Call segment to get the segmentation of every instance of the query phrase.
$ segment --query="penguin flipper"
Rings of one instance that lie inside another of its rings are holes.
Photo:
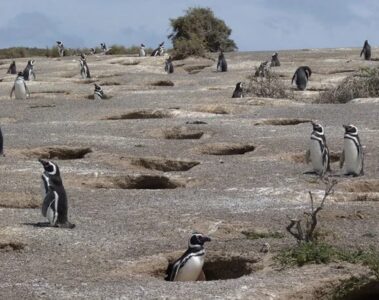
[[[292,78],[291,84],[292,86],[294,82],[297,78],[297,73],[296,71]]]
[[[308,165],[310,162],[310,150],[309,148],[306,152],[305,157],[305,161]]]
[[[44,199],[44,201],[42,207],[42,215],[45,217],[47,217],[47,212],[49,207],[54,207],[53,203],[56,201],[54,192],[50,189],[49,190]]]
[[[340,163],[339,164],[341,169],[343,167],[345,159],[345,155],[344,150],[343,150],[340,156]]]

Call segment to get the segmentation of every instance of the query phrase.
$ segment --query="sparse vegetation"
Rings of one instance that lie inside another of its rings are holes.
[[[276,73],[267,70],[265,77],[257,77],[253,75],[248,77],[249,83],[246,91],[247,95],[262,97],[277,98],[291,98],[291,95],[286,91],[286,87],[284,83]]]
[[[189,8],[183,16],[170,20],[173,31],[173,33],[168,37],[172,39],[174,50],[173,55],[174,59],[182,59],[189,56],[203,56],[206,51],[215,52],[222,48],[225,51],[232,51],[237,49],[235,42],[229,38],[232,30],[226,25],[224,21],[215,17],[213,11],[209,8]]]
[[[279,239],[284,238],[284,234],[280,233],[282,232],[274,231],[263,231],[255,230],[253,231],[242,231],[241,233],[246,236],[247,239],[253,240],[266,238],[270,238]]]
[[[356,74],[354,74],[347,77],[336,87],[321,93],[319,99],[316,101],[319,103],[346,103],[353,99],[357,98],[378,97],[379,95],[379,68],[363,68]]]

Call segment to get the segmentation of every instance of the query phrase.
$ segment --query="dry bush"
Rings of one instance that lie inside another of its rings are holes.
[[[322,103],[346,103],[353,99],[357,98],[378,97],[379,95],[379,69],[375,68],[363,68],[356,74],[347,77],[336,87],[327,91],[320,93],[320,98],[315,102]]]
[[[287,93],[285,83],[280,79],[279,75],[278,75],[273,72],[269,71],[265,73],[265,77],[257,77],[253,75],[248,77],[249,83],[246,91],[247,95],[260,97],[277,98],[291,98],[291,95]]]

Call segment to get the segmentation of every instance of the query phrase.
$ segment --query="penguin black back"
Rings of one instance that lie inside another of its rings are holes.
[[[300,66],[295,72],[293,76],[291,84],[295,81],[296,85],[299,90],[304,90],[306,89],[307,83],[312,73],[311,69],[307,66]]]
[[[16,66],[16,62],[13,60],[9,67],[7,71],[7,74],[17,74]]]
[[[3,144],[3,136],[2,131],[0,126],[0,155],[4,156],[2,155],[4,155]]]
[[[271,60],[271,67],[275,67],[280,66],[280,62],[278,57],[278,53],[276,52],[272,55]]]
[[[364,59],[366,60],[370,60],[371,58],[371,47],[368,42],[368,40],[365,40],[361,53],[360,52],[360,56],[361,58],[362,54],[364,55]]]
[[[233,93],[232,98],[242,98],[243,96],[243,84],[242,82],[238,82],[236,85],[235,89]]]
[[[32,75],[35,80],[36,77],[34,71],[34,60],[29,60],[26,67],[25,68],[23,72],[23,76],[25,80],[30,80]]]

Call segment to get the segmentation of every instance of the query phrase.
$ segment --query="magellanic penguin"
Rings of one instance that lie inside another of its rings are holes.
[[[244,90],[243,91],[244,86],[243,82],[238,82],[236,85],[235,89],[233,93],[232,98],[243,98],[243,94]]]
[[[102,52],[105,53],[109,51],[110,49],[109,50],[104,42],[100,44]]]
[[[151,55],[152,56],[163,56],[164,54],[164,42],[163,42],[159,44],[158,48],[154,49]]]
[[[278,53],[276,52],[272,55],[271,60],[271,67],[275,67],[280,66],[280,62],[278,57]]]
[[[168,74],[174,73],[174,67],[173,65],[171,56],[169,56],[169,57],[165,62],[165,72]]]
[[[56,41],[57,45],[58,51],[59,56],[62,57],[64,56],[65,49],[63,43],[60,41]]]
[[[81,54],[80,61],[80,72],[83,79],[90,78],[91,78],[90,72],[87,64],[86,59],[84,54]]]
[[[67,218],[68,208],[68,204],[67,197],[60,174],[59,167],[53,162],[40,159],[39,162],[44,166],[44,172],[42,176],[43,185],[45,190],[45,194],[43,203],[42,208],[42,215],[47,218],[51,226],[56,227],[69,228],[73,228],[76,226],[70,223]]]
[[[340,159],[340,168],[344,168],[342,170],[344,175],[348,175],[357,176],[364,175],[364,159],[363,150],[358,133],[358,129],[353,125],[342,125],[345,129],[344,140],[344,147]]]
[[[223,72],[227,72],[227,63],[223,52],[221,49],[219,56],[218,55],[217,71]]]
[[[196,281],[201,274],[204,263],[205,250],[203,246],[205,242],[211,241],[211,239],[199,233],[194,233],[189,240],[188,244],[188,248],[186,252],[178,259],[169,265],[166,271],[165,281]]]
[[[14,92],[15,94],[15,98],[17,99],[24,100],[28,97],[30,97],[30,93],[23,76],[23,72],[19,72],[17,77],[11,90],[10,97],[11,99]]]
[[[364,59],[366,60],[370,60],[371,58],[371,47],[368,42],[368,40],[365,40],[362,50],[360,54],[360,57],[362,57],[362,53],[364,55]]]
[[[313,130],[311,134],[309,149],[306,153],[306,163],[312,163],[313,169],[314,172],[322,177],[326,174],[327,171],[330,171],[330,160],[329,151],[326,142],[325,134],[324,129],[320,124],[312,122]]]
[[[0,126],[0,156],[5,156],[3,146],[3,136],[2,131]]]
[[[33,76],[34,81],[36,78],[34,71],[34,65],[35,61],[33,60],[29,60],[26,67],[25,68],[23,72],[24,81],[25,80],[31,80]]]
[[[100,86],[95,83],[94,86],[95,86],[94,95],[94,99],[97,100],[101,100],[106,98],[106,97],[103,90]]]
[[[146,45],[142,44],[140,45],[139,54],[140,57],[145,57],[146,55],[145,50],[145,46]]]
[[[17,74],[16,66],[16,62],[13,60],[9,67],[7,71],[7,74]]]
[[[296,85],[299,90],[305,90],[309,79],[310,78],[312,73],[311,69],[307,66],[300,66],[295,72],[292,79],[291,83],[292,85],[295,80]]]

